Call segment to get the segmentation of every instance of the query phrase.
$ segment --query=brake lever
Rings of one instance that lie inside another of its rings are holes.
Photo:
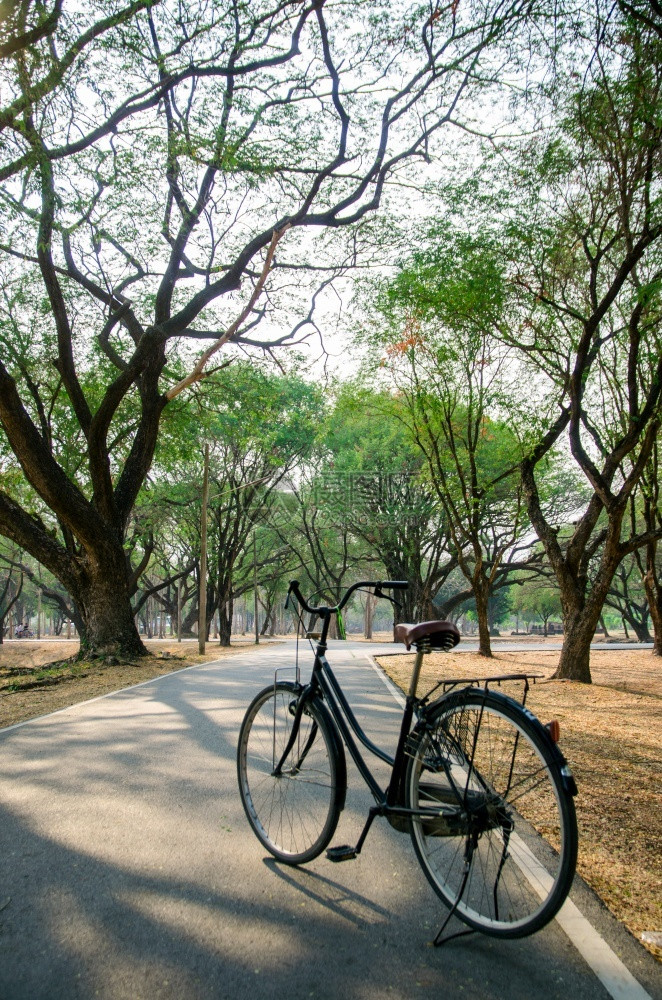
[[[391,603],[399,610],[401,609],[401,604],[391,596],[386,594],[379,588],[375,588],[374,593],[375,598],[382,598],[387,600]]]

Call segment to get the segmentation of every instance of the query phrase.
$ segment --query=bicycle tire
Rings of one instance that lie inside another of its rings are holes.
[[[474,688],[443,697],[418,727],[417,740],[408,763],[405,782],[406,803],[412,809],[431,807],[439,810],[438,818],[413,817],[410,829],[414,849],[427,878],[444,903],[468,926],[494,937],[515,938],[534,933],[552,919],[566,898],[575,872],[577,852],[577,826],[573,799],[574,783],[561,754],[535,716],[507,696]]]
[[[238,781],[242,803],[252,829],[265,848],[279,860],[294,865],[310,861],[322,852],[333,836],[345,800],[346,770],[344,751],[335,727],[324,704],[316,697],[305,706],[296,740],[279,777],[272,774],[288,742],[294,720],[294,710],[301,687],[289,682],[277,682],[259,693],[248,708],[240,729],[237,758]]]

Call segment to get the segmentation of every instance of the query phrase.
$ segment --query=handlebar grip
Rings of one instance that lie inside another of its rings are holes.
[[[290,581],[284,606],[285,610],[289,609],[290,603],[290,598],[292,594],[297,595],[299,585],[299,581],[295,580]]]
[[[290,581],[288,591],[288,602],[290,594],[293,594],[301,607],[307,612],[312,613],[316,613],[319,609],[311,607],[300,592],[300,588],[299,581],[295,580]]]
[[[407,580],[400,580],[396,581],[383,581],[379,583],[379,588],[384,588],[398,590],[405,590],[408,588],[409,584]]]

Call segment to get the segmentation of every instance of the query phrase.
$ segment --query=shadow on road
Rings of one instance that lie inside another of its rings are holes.
[[[306,868],[292,869],[267,859],[244,819],[236,786],[235,747],[243,709],[262,682],[262,672],[229,660],[223,665],[201,667],[6,733],[0,742],[0,1000],[225,1000],[302,999],[375,1000],[437,996],[498,1000],[543,995],[549,1000],[604,1000],[605,993],[559,929],[551,926],[531,940],[501,943],[478,935],[436,951],[427,945],[439,926],[443,909],[422,876],[408,841],[385,824],[376,824],[358,861],[337,866],[320,857]],[[361,829],[368,803],[366,792],[352,785],[336,840],[350,839]],[[354,685],[367,713],[377,695],[368,690],[373,672],[368,669]],[[376,729],[392,722],[389,703],[374,716]]]

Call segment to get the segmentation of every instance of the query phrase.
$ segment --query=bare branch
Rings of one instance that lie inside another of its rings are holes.
[[[286,225],[281,230],[274,230],[271,242],[267,252],[261,273],[248,302],[240,314],[221,336],[203,353],[190,374],[166,392],[166,398],[171,401],[188,386],[205,378],[205,367],[210,358],[227,343],[231,341],[253,309],[262,292],[271,269],[274,255],[278,243],[290,226]]]

